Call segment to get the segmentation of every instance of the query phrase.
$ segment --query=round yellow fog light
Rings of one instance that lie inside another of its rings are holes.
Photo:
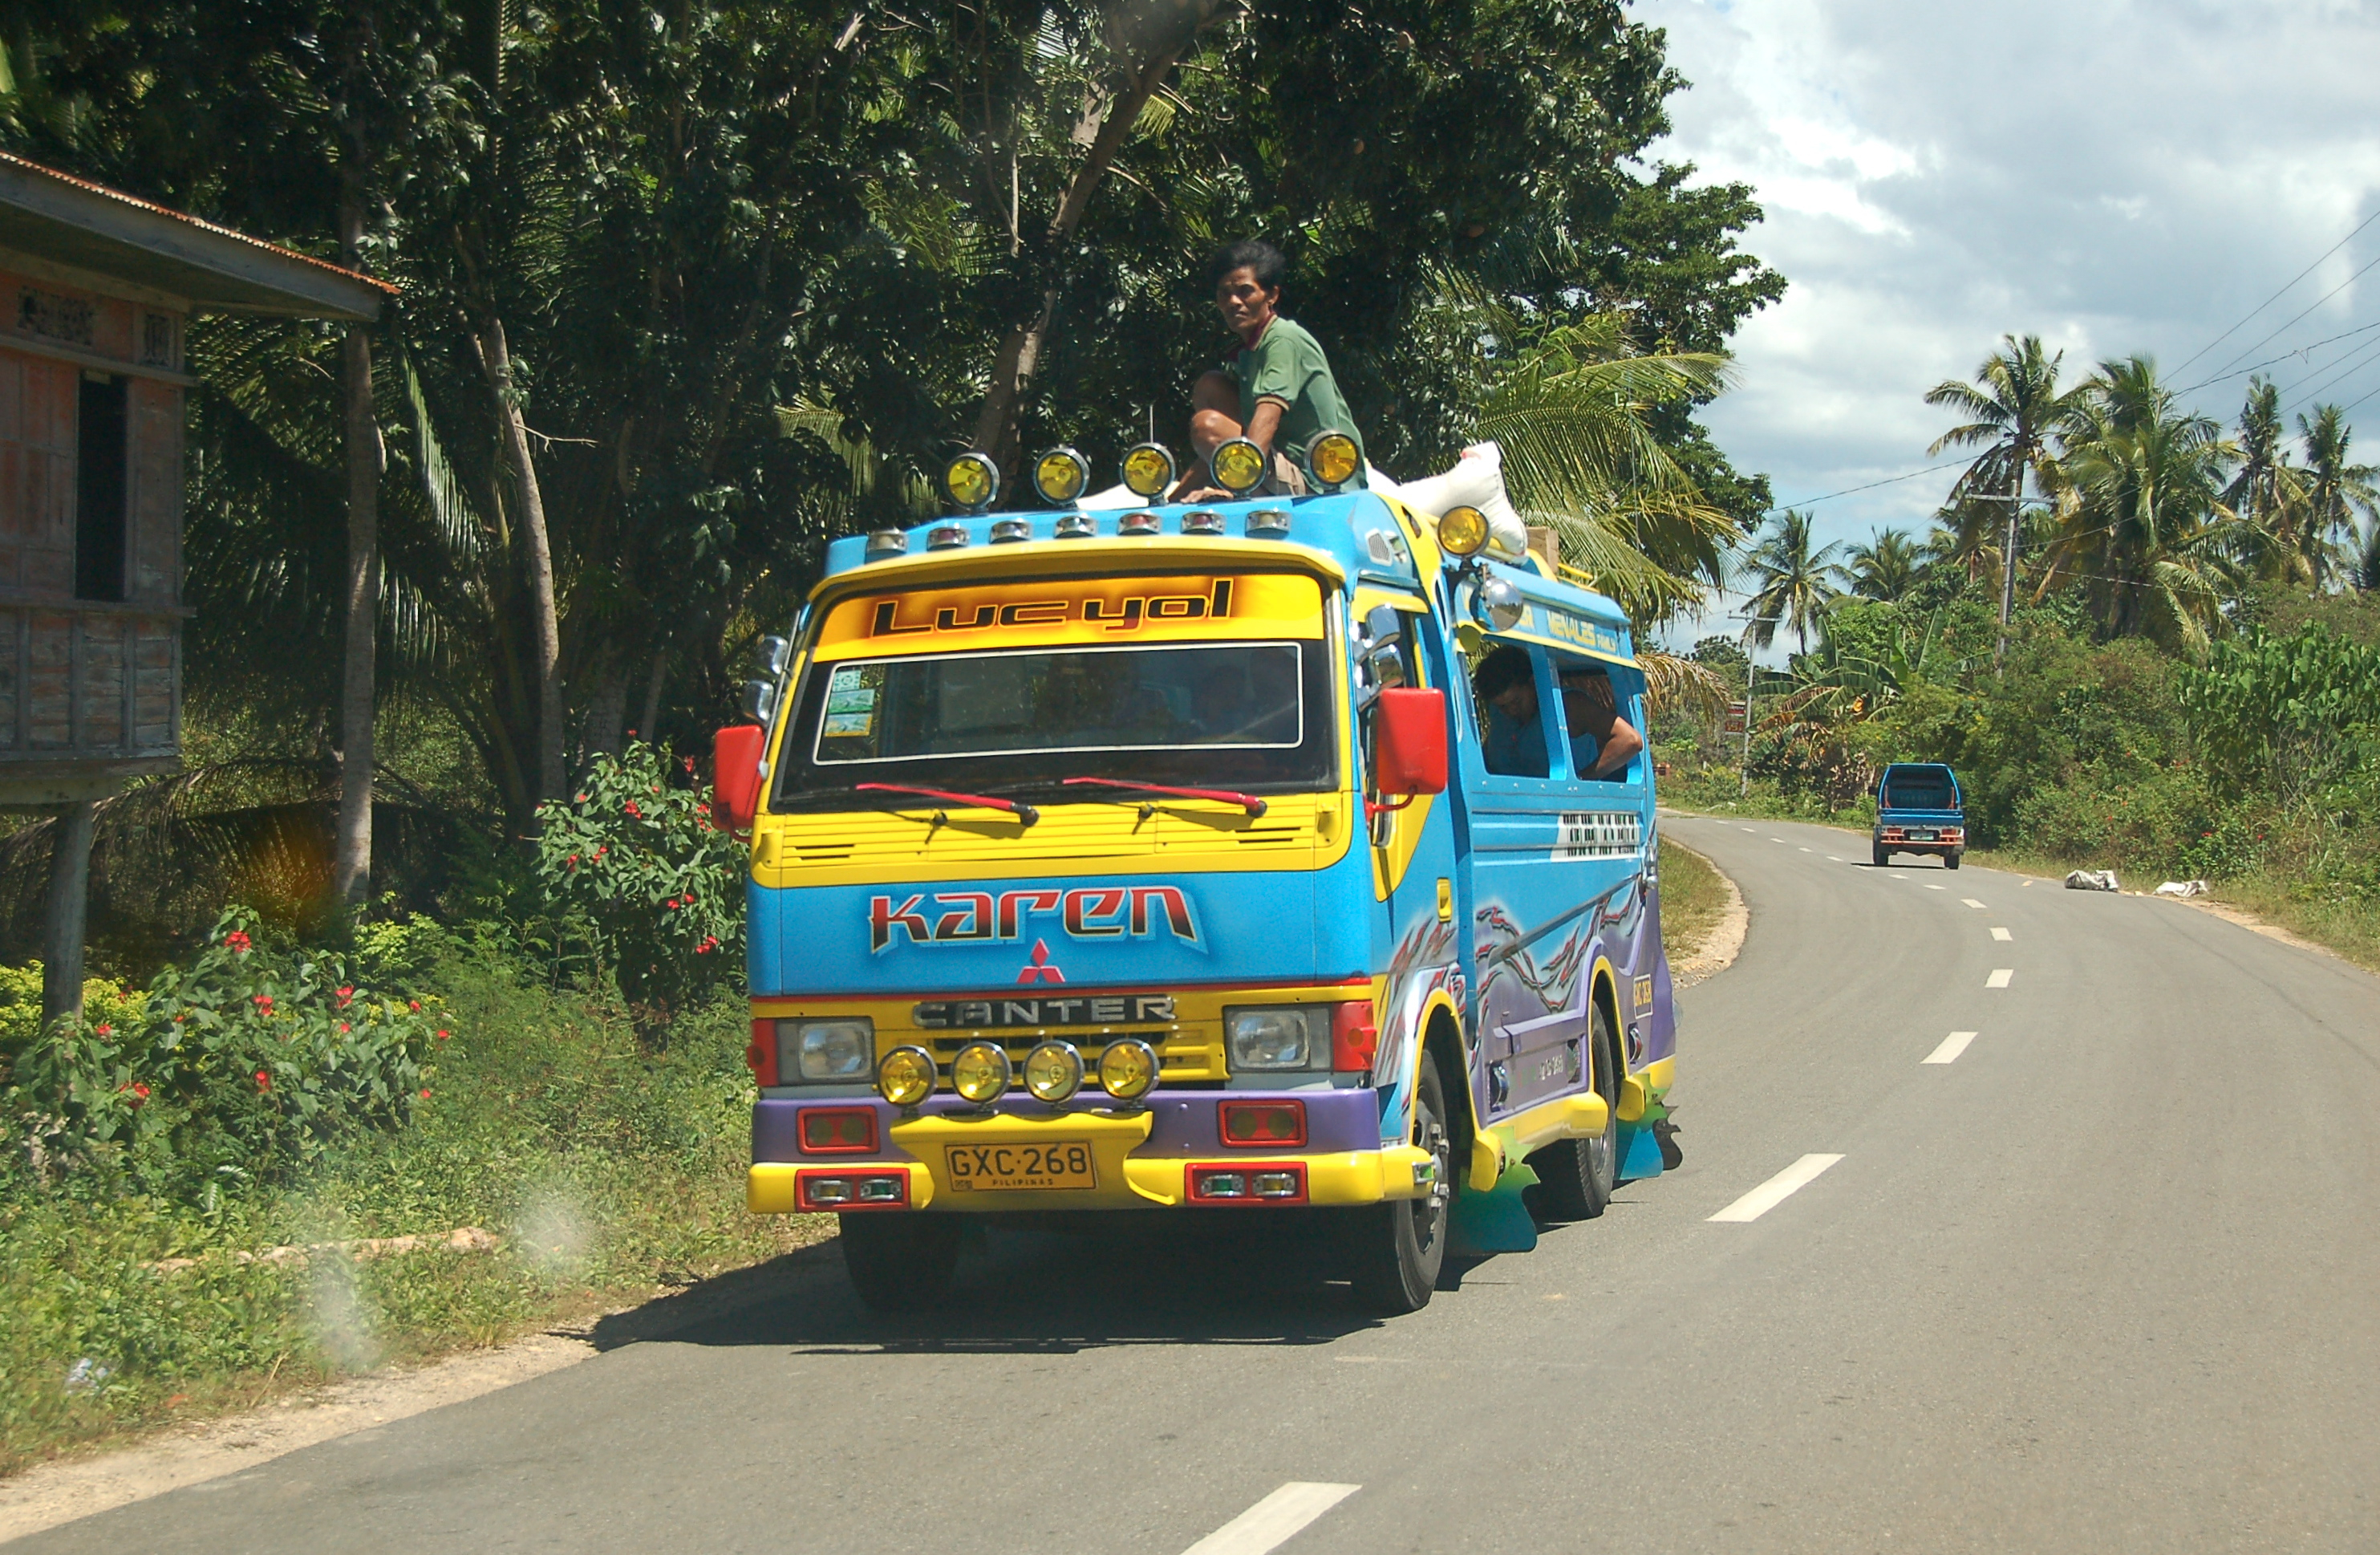
[[[943,481],[945,492],[954,504],[967,511],[979,512],[989,507],[998,495],[1000,482],[998,468],[987,454],[970,451],[956,457],[945,468]]]
[[[1437,533],[1439,543],[1447,552],[1457,556],[1467,557],[1479,552],[1486,544],[1488,538],[1488,528],[1485,516],[1476,507],[1460,505],[1451,509],[1439,518]]]
[[[886,1054],[878,1066],[877,1086],[880,1096],[895,1106],[906,1107],[917,1105],[934,1091],[937,1075],[935,1060],[925,1049],[905,1045]]]
[[[1147,1041],[1127,1038],[1111,1042],[1102,1052],[1098,1068],[1100,1086],[1111,1097],[1126,1101],[1140,1099],[1153,1088],[1159,1076],[1159,1055]]]
[[[1309,472],[1323,488],[1334,491],[1354,478],[1361,468],[1361,456],[1354,438],[1344,431],[1330,431],[1319,434],[1309,446],[1307,456]]]
[[[1035,487],[1044,499],[1053,504],[1071,504],[1088,485],[1089,468],[1083,456],[1071,447],[1060,447],[1042,454],[1034,466]]]
[[[1039,1044],[1029,1052],[1024,1065],[1025,1085],[1029,1093],[1041,1101],[1055,1104],[1070,1100],[1082,1087],[1086,1069],[1079,1051],[1070,1043],[1052,1039]]]
[[[1246,438],[1235,438],[1220,444],[1209,458],[1216,483],[1231,492],[1243,495],[1255,490],[1264,480],[1268,461],[1264,451]]]
[[[1177,472],[1172,456],[1162,444],[1145,443],[1130,448],[1123,457],[1120,473],[1123,482],[1132,492],[1145,500],[1155,499],[1174,482]]]
[[[953,1086],[965,1099],[980,1104],[995,1100],[1008,1089],[1012,1076],[1012,1065],[1003,1049],[990,1042],[973,1042],[960,1049],[952,1064]]]

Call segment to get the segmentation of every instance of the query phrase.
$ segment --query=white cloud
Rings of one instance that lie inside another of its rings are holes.
[[[2380,320],[2380,267],[2354,281],[2265,346],[2254,343],[2380,254],[2379,222],[2218,346],[2209,344],[2380,207],[2380,124],[2370,112],[2372,70],[2380,58],[2380,6],[2343,0],[2000,1],[1988,6],[1860,0],[1641,0],[1636,16],[1669,31],[1670,59],[1694,85],[1670,103],[1675,132],[1657,154],[1696,162],[1702,180],[1752,183],[1768,215],[1746,245],[1786,274],[1792,289],[1737,337],[1744,387],[1712,407],[1706,419],[1740,468],[1769,471],[1779,502],[1805,499],[1917,468],[1949,419],[1921,400],[1944,377],[1966,377],[2005,333],[2040,333],[2078,373],[2103,357],[2145,351],[2193,381]],[[2380,387],[2380,348],[2364,334],[2271,369],[2285,391],[2345,402]],[[1824,504],[1823,538],[1862,538],[1882,523],[1923,530],[1945,482],[1930,476]],[[2197,393],[2202,409],[2235,414],[2245,381],[2231,378]],[[2380,445],[2380,395],[2353,412]]]

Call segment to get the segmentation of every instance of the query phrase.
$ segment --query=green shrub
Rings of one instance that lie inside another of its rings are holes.
[[[323,953],[276,951],[256,942],[254,914],[236,908],[219,920],[206,948],[188,968],[164,967],[138,1002],[127,999],[38,1035],[16,1055],[6,1106],[35,1158],[47,1169],[116,1168],[151,1192],[186,1197],[223,1184],[281,1177],[350,1130],[402,1125],[431,1095],[428,1061],[444,1033],[418,1001],[376,995],[350,981],[343,958]]]
[[[741,975],[744,956],[746,846],[711,823],[708,792],[675,784],[665,747],[633,742],[620,757],[600,756],[571,803],[541,805],[536,869],[550,909],[580,927],[641,1019],[655,1024],[695,1005]],[[682,769],[690,777],[695,764],[688,758]]]

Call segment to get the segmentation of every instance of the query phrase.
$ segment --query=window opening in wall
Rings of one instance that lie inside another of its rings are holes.
[[[127,596],[128,463],[127,383],[122,378],[86,371],[81,378],[79,407],[75,596],[83,601],[122,601]]]

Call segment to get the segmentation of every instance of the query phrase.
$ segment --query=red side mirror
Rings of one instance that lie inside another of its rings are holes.
[[[1373,739],[1375,788],[1385,795],[1432,795],[1443,792],[1448,784],[1449,755],[1445,693],[1439,689],[1402,687],[1383,690],[1375,702]]]
[[[759,767],[765,749],[766,729],[757,723],[723,727],[714,735],[714,805],[712,820],[722,831],[747,832],[754,821],[761,782]]]

